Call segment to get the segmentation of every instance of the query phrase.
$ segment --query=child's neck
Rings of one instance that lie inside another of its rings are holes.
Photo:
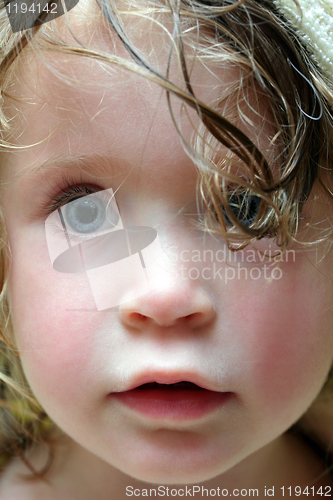
[[[299,497],[295,494],[295,486],[301,486],[302,490],[309,485],[310,498],[316,498],[312,493],[311,487],[315,486],[314,491],[318,490],[320,486],[332,485],[329,475],[325,475],[325,467],[321,460],[309,446],[299,438],[291,434],[285,434],[253,454],[225,473],[215,478],[205,482],[196,484],[210,490],[226,489],[230,492],[236,488],[240,491],[249,489],[258,490],[258,498],[270,497],[283,498],[282,488],[284,487],[284,496],[290,499]],[[27,487],[21,486],[25,494],[24,498],[30,500],[26,488],[33,488],[31,499],[36,499],[36,492],[41,493],[44,500],[90,500],[94,498],[101,500],[115,498],[119,500],[128,499],[131,493],[134,499],[134,490],[144,498],[146,489],[157,488],[160,484],[152,485],[132,478],[104,462],[72,441],[62,440],[62,444],[57,446],[58,452],[48,478],[48,482],[40,481],[29,483]],[[36,450],[30,460],[39,468],[44,457]],[[16,463],[16,473],[28,472],[24,466]],[[205,490],[203,496],[196,492],[195,498],[208,498]],[[182,485],[176,485],[176,489],[187,488]],[[186,485],[190,491],[193,485]],[[165,497],[167,491],[165,486]],[[171,491],[172,486],[168,485]]]

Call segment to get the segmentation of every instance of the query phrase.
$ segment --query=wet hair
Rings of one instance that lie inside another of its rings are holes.
[[[117,66],[137,74],[163,88],[181,141],[199,174],[198,193],[198,212],[203,214],[199,224],[204,230],[224,236],[231,250],[237,250],[261,238],[275,238],[283,253],[290,242],[298,242],[303,246],[325,241],[331,245],[332,230],[312,227],[311,237],[299,237],[299,226],[302,210],[315,186],[329,200],[333,194],[331,185],[333,149],[332,134],[333,84],[319,69],[294,28],[276,9],[271,0],[101,0],[96,6],[95,18],[91,17],[82,9],[80,21],[91,25],[95,20],[120,40],[130,57],[123,58],[113,53],[105,53],[85,45],[71,29],[71,13],[51,22],[17,33],[12,32],[5,9],[0,12],[0,78],[1,100],[0,115],[1,151],[6,155],[16,149],[11,139],[16,134],[6,114],[7,107],[16,105],[16,97],[11,94],[11,84],[17,73],[20,61],[29,53],[40,57],[45,51],[95,59],[105,65]],[[0,319],[2,338],[0,357],[0,381],[1,401],[0,424],[0,446],[4,463],[9,456],[18,455],[24,459],[24,452],[35,442],[48,442],[53,424],[34,397],[25,379],[16,346],[11,320],[6,287],[10,257],[4,222],[1,218],[1,245],[0,268],[1,272]],[[133,19],[151,20],[151,26],[167,26],[170,42],[170,56],[177,55],[182,73],[182,84],[170,81],[168,69],[163,75],[158,67],[138,50],[124,21],[129,16]],[[193,90],[188,56],[185,47],[190,47],[198,60],[210,67],[228,65],[239,68],[240,79],[225,90],[213,107],[199,100]],[[328,443],[330,425],[324,425],[324,416],[331,411],[330,377],[317,401],[297,426],[324,446]],[[199,114],[200,126],[194,133],[191,143],[183,137],[172,110],[171,99],[181,99],[183,106]],[[254,116],[260,117],[261,102],[268,111],[263,120],[269,124],[268,153],[260,150],[258,138],[253,132]],[[60,35],[67,28],[73,39],[72,45]]]

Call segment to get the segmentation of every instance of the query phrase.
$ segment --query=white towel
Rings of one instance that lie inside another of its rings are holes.
[[[297,28],[297,32],[305,42],[309,51],[317,64],[328,78],[333,79],[333,0],[297,0],[299,6],[292,0],[272,0],[280,12]]]

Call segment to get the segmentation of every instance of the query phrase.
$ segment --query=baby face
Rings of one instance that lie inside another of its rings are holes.
[[[10,301],[16,340],[26,376],[38,400],[58,426],[76,443],[123,472],[146,481],[169,483],[198,482],[219,475],[274,441],[306,411],[322,387],[332,362],[332,290],[329,258],[319,259],[314,250],[288,253],[278,265],[271,265],[253,246],[238,254],[229,254],[224,238],[207,234],[192,223],[200,218],[196,203],[197,171],[183,149],[170,114],[164,91],[146,79],[116,67],[81,58],[53,54],[46,59],[56,70],[77,83],[70,86],[36,59],[23,68],[14,91],[25,99],[15,114],[17,145],[30,147],[8,155],[3,203],[12,259],[9,283]],[[155,230],[156,238],[140,246],[149,253],[145,268],[136,249],[113,259],[95,263],[89,270],[54,265],[58,258],[71,248],[92,245],[94,258],[120,242],[112,239],[93,240],[111,233],[126,238],[127,227]],[[239,77],[235,68],[207,67],[196,61],[190,76],[197,98],[213,106],[220,93]],[[172,109],[188,141],[199,120],[194,111],[180,119],[181,105],[173,98]],[[254,137],[259,137],[259,145],[266,154],[269,131],[258,117]],[[152,54],[162,73],[166,71],[167,53],[160,49]],[[260,252],[276,250],[273,239],[261,240]],[[158,32],[152,37],[155,47],[162,47],[166,38]],[[179,84],[178,67],[173,60],[170,79]],[[110,52],[112,45],[100,39],[95,41],[99,49]],[[97,219],[105,220],[106,210],[110,210],[111,227],[102,226]],[[129,60],[118,41],[112,48]],[[324,207],[317,206],[318,217],[324,217]],[[310,212],[305,210],[303,223],[310,221]],[[152,56],[151,47],[143,46],[142,51]],[[65,246],[52,252],[60,240]],[[93,272],[99,273],[97,281],[92,279]],[[147,249],[155,242],[152,255]],[[98,294],[104,305],[99,307]]]

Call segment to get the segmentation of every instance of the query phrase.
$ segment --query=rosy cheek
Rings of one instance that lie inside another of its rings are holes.
[[[304,405],[303,401],[310,403],[311,397],[314,398],[319,391],[324,381],[332,360],[332,321],[329,314],[329,304],[331,299],[323,283],[318,280],[318,276],[307,267],[295,273],[295,267],[285,266],[283,279],[264,285],[254,285],[240,293],[238,302],[239,318],[238,326],[244,347],[244,364],[248,363],[251,368],[243,371],[247,379],[245,383],[250,389],[250,396],[253,402],[264,403],[265,411],[272,414],[278,409],[288,415],[289,411],[293,412],[297,404]]]
[[[40,399],[52,393],[53,397],[62,396],[69,400],[76,399],[87,382],[88,365],[91,361],[94,334],[97,328],[98,315],[86,275],[70,275],[55,273],[51,267],[46,271],[44,266],[35,266],[33,270],[27,266],[22,265],[18,267],[13,265],[9,286],[12,306],[12,313],[15,335],[26,376],[33,390]],[[32,290],[27,295],[26,290]]]

